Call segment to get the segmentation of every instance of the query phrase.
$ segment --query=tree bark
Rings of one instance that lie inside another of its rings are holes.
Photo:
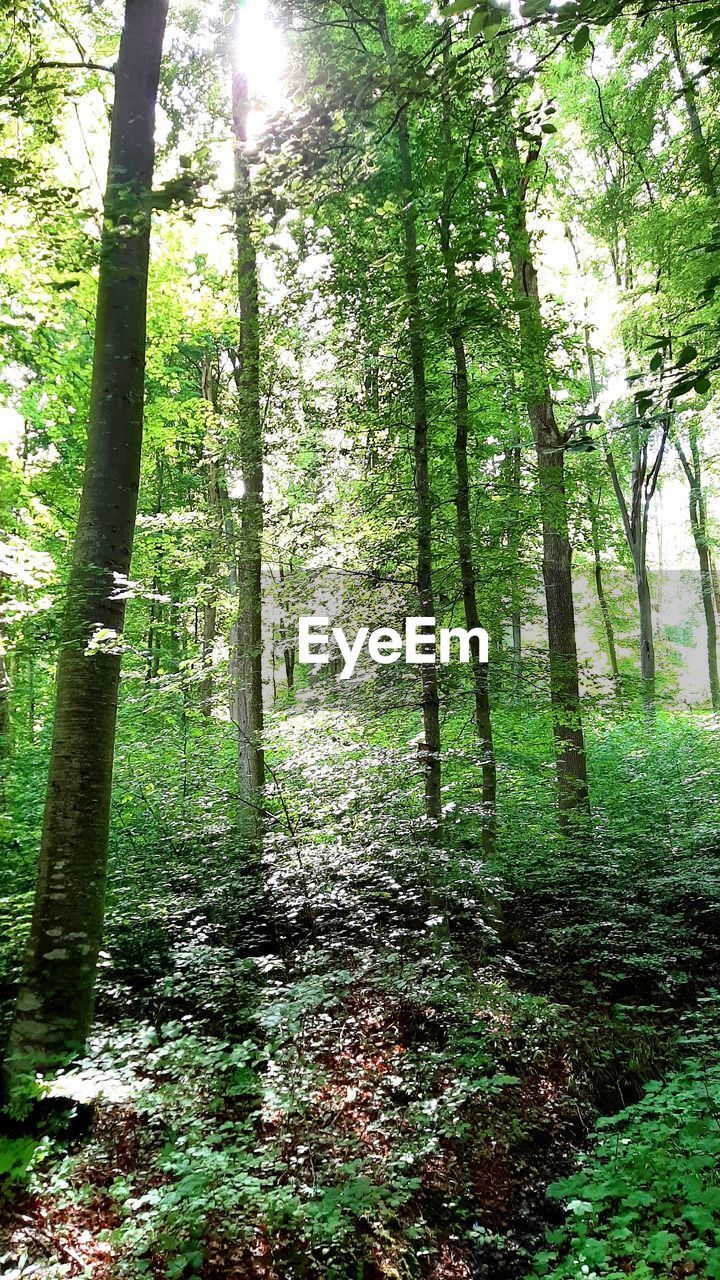
[[[432,502],[429,471],[426,372],[424,327],[420,296],[420,280],[414,186],[407,109],[399,86],[396,54],[388,29],[385,5],[381,2],[378,9],[380,34],[388,65],[396,106],[396,131],[400,161],[400,195],[402,206],[403,270],[408,319],[408,334],[411,362],[413,405],[414,482],[417,506],[417,586],[421,615],[434,618],[434,597],[432,577]],[[436,666],[432,663],[421,666],[424,743],[424,792],[426,817],[436,823],[440,823],[442,811],[441,786],[441,745],[438,684]]]
[[[689,483],[689,509],[691,529],[699,560],[701,594],[706,627],[706,641],[709,681],[713,711],[720,712],[720,682],[718,670],[717,627],[711,565],[707,539],[705,499],[702,486],[702,465],[697,435],[691,431],[689,460],[679,440],[675,442],[677,452]]]
[[[669,38],[677,71],[681,82],[681,90],[695,149],[697,166],[702,181],[709,196],[713,199],[717,199],[718,189],[713,164],[703,129],[697,104],[697,97],[694,83],[688,71],[681,45],[675,16],[671,13],[669,21]]]
[[[543,574],[547,613],[551,704],[555,745],[558,803],[561,815],[573,810],[589,811],[586,756],[581,714],[571,559],[564,468],[565,440],[557,424],[551,396],[537,275],[527,224],[526,195],[532,163],[538,156],[532,151],[522,165],[515,134],[507,134],[506,183],[497,182],[506,199],[514,294],[519,313],[520,348],[525,400],[536,451],[538,489],[543,535]]]
[[[512,676],[513,700],[516,704],[521,697],[522,681],[522,621],[518,580],[520,545],[519,519],[522,501],[521,484],[521,453],[519,443],[514,443],[506,453],[505,464],[507,487],[511,497],[510,501],[511,513],[506,526],[506,544],[511,556],[510,579],[510,609],[512,644]],[[515,431],[519,435],[518,414],[513,414]]]
[[[254,838],[261,837],[264,782],[262,656],[262,550],[263,528],[263,434],[260,401],[260,346],[257,262],[252,229],[250,172],[247,154],[247,122],[249,107],[247,80],[234,65],[232,91],[235,181],[235,223],[240,330],[234,371],[239,395],[241,468],[244,488],[239,543],[238,578],[237,651],[235,723],[237,727],[239,795],[247,810]]]
[[[57,677],[54,729],[34,911],[27,954],[4,1067],[4,1083],[9,1088],[22,1077],[48,1069],[83,1046],[91,1023],[97,959],[102,933],[114,744],[125,602],[115,588],[129,573],[135,523],[142,443],[147,294],[156,103],[167,0],[127,0],[117,65],[98,291],[88,437],[82,497],[67,597]],[[94,635],[100,637],[95,648],[88,648]]]
[[[609,661],[617,699],[621,704],[623,699],[621,674],[619,668],[613,623],[604,586],[598,524],[598,514],[601,499],[599,495],[596,506],[589,494],[588,502],[591,530],[591,538],[593,554],[595,587],[604,627]]]
[[[455,414],[456,528],[461,584],[466,627],[470,630],[480,627],[475,569],[473,560],[468,457],[468,442],[470,418],[467,355],[458,304],[458,287],[456,265],[452,241],[451,220],[455,175],[450,163],[452,144],[449,91],[445,80],[442,97],[443,129],[447,168],[440,216],[440,240],[445,273],[448,332],[453,352],[455,379]],[[482,754],[482,834],[483,850],[487,858],[493,854],[497,825],[497,775],[494,751],[488,681],[488,663],[480,663],[478,639],[471,638],[471,655],[474,696],[475,726]],[[447,76],[450,35],[448,30],[444,53],[444,69]]]
[[[7,767],[11,756],[12,746],[11,691],[12,686],[3,635],[4,628],[0,623],[0,805],[4,806],[6,799],[6,785]]]
[[[612,451],[606,440],[605,445],[605,457],[620,511],[627,544],[632,557],[638,602],[641,688],[644,711],[649,721],[654,720],[656,707],[656,670],[650,585],[647,564],[647,537],[650,511],[662,464],[670,420],[666,418],[663,428],[661,442],[652,465],[649,464],[649,444],[646,438],[641,442],[638,425],[632,428],[632,450],[633,464],[629,507],[623,492]]]
[[[211,524],[207,560],[208,594],[203,603],[203,622],[201,648],[203,675],[200,692],[202,714],[207,718],[211,717],[213,702],[213,686],[212,653],[217,633],[217,600],[216,595],[222,555],[223,530],[224,526],[219,477],[219,463],[215,453],[215,443],[211,437],[208,467],[207,498]],[[217,380],[214,374],[210,354],[204,353],[200,369],[202,398],[209,406],[210,419],[214,417],[217,407]]]

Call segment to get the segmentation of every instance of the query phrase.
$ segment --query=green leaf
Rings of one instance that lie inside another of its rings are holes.
[[[445,18],[461,14],[475,8],[474,0],[455,0],[441,11],[441,17]]]
[[[590,28],[586,25],[582,25],[576,32],[573,38],[572,45],[574,51],[579,52],[583,50],[590,40]]]
[[[697,348],[690,344],[686,344],[681,350],[676,360],[676,364],[678,368],[682,368],[689,364],[696,358],[698,353]]]

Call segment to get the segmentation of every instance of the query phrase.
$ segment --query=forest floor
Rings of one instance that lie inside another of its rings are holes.
[[[681,850],[666,822],[673,863],[657,844],[639,850],[636,829],[610,860],[602,836],[582,848],[561,842],[489,874],[460,830],[452,854],[424,841],[406,808],[412,761],[368,748],[353,725],[327,711],[287,717],[275,779],[283,794],[277,826],[269,831],[262,887],[219,823],[202,846],[174,841],[171,867],[139,910],[142,865],[167,866],[167,850],[142,848],[114,865],[96,1033],[86,1060],[53,1088],[58,1100],[75,1099],[71,1124],[5,1142],[9,1191],[0,1203],[0,1258],[6,1280],[151,1276],[160,1280],[404,1278],[518,1280],[525,1276],[720,1275],[716,1168],[720,1142],[706,1151],[690,1133],[691,1172],[683,1169],[685,1133],[717,1113],[716,1034],[720,892],[706,821]],[[680,1180],[703,1182],[690,1208],[673,1202],[655,1222],[648,1207],[658,1179],[675,1177],[657,1155],[667,1147]],[[701,734],[693,746],[696,775],[705,785],[717,764]],[[601,1152],[603,1115],[640,1139],[615,1139],[615,1155]],[[656,1259],[647,1272],[637,1271],[626,1231]],[[640,1153],[636,1170],[609,1166],[624,1155],[619,1142]],[[429,907],[426,876],[430,858],[440,867]],[[648,1081],[657,1090],[651,1119],[641,1110]],[[663,764],[656,754],[656,804],[662,809]],[[449,937],[434,922],[440,905],[449,920]]]

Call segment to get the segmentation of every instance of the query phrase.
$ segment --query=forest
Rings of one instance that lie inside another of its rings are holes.
[[[0,0],[0,1277],[11,1280],[720,1280],[720,6],[713,0],[266,0]]]

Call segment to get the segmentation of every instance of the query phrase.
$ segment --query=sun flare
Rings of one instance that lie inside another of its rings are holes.
[[[287,48],[283,32],[272,19],[266,0],[245,0],[238,12],[235,34],[234,56],[239,68],[247,77],[250,96],[256,103],[259,111],[274,110],[281,104],[284,94],[284,76],[287,60]]]

